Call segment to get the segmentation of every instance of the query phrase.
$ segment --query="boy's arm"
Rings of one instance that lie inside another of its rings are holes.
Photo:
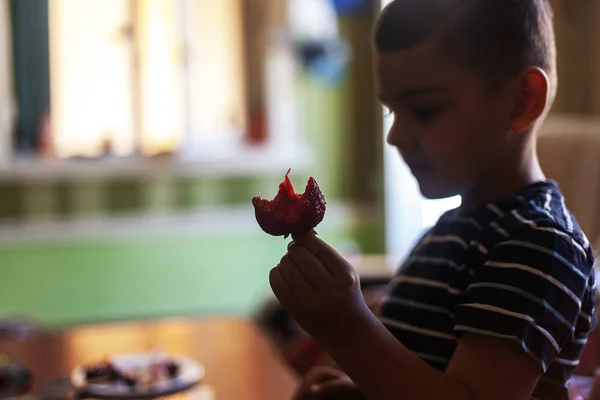
[[[499,336],[507,339],[496,338],[492,335],[479,336],[478,328],[486,329],[479,320],[474,320],[468,308],[462,309],[459,319],[475,333],[464,333],[446,374],[431,367],[414,355],[400,343],[367,308],[360,292],[359,280],[353,268],[336,252],[317,237],[307,237],[298,244],[292,244],[289,248],[289,253],[271,273],[271,285],[278,298],[304,328],[321,343],[340,366],[358,385],[368,398],[376,399],[421,398],[474,399],[480,400],[513,398],[529,399],[542,373],[542,367],[529,356],[521,345],[520,335],[537,335],[534,340],[544,340],[541,329],[535,328],[525,332],[515,332],[514,343],[511,333]],[[542,364],[546,366],[553,355],[548,349]],[[557,337],[558,343],[564,343],[565,337]],[[533,326],[526,323],[520,325],[527,329]]]
[[[438,371],[421,360],[400,344],[374,316],[365,314],[364,319],[350,323],[357,329],[331,333],[323,335],[323,345],[342,368],[361,389],[369,399],[386,399],[438,398],[464,400],[529,399],[541,375],[541,369],[517,344],[509,340],[467,334],[461,340],[446,373]]]

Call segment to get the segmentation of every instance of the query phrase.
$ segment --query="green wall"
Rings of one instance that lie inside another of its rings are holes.
[[[262,234],[232,234],[211,237],[188,235],[159,236],[155,237],[62,242],[41,242],[0,248],[2,263],[2,279],[0,285],[0,314],[27,315],[45,325],[66,325],[101,321],[192,314],[207,315],[219,313],[234,314],[247,314],[256,309],[269,294],[268,273],[284,253],[287,241]],[[324,231],[320,234],[334,245],[348,237],[344,234]]]

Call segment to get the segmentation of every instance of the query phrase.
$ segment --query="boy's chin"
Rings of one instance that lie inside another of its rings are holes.
[[[420,189],[421,194],[427,199],[432,200],[443,199],[455,196],[457,195],[457,191],[450,188],[435,182],[431,182],[423,180],[418,180],[418,184]]]

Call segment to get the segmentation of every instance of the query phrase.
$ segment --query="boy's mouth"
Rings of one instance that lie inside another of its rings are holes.
[[[412,157],[409,157],[408,154],[403,154],[402,151],[399,151],[400,155],[406,164],[412,172],[423,172],[430,171],[431,167],[424,162],[416,159],[413,160]]]

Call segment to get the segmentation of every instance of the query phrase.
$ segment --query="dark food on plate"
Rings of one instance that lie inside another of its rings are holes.
[[[101,364],[89,367],[85,370],[86,376],[86,380],[90,383],[122,382],[130,386],[135,385],[137,381],[136,378],[122,371],[119,371],[113,364],[108,361],[106,361]]]
[[[11,396],[22,395],[26,393],[30,390],[33,383],[33,377],[31,371],[22,364],[13,360],[2,354],[0,354],[0,398],[10,397]]]
[[[143,368],[125,371],[118,368],[111,362],[107,360],[99,364],[93,365],[84,369],[87,382],[92,384],[111,383],[123,383],[130,387],[136,386],[138,384],[153,384],[161,381],[178,378],[180,370],[179,364],[174,361],[166,359],[159,359],[152,362]]]
[[[179,365],[176,363],[172,361],[171,361],[167,363],[167,368],[168,374],[170,378],[174,378],[178,376],[179,372]]]
[[[283,181],[279,186],[278,193],[272,201],[256,196],[252,200],[255,210],[255,216],[258,223],[265,233],[275,236],[283,236],[287,238],[290,234],[295,240],[311,232],[315,233],[314,228],[323,220],[326,209],[326,201],[315,179],[309,177],[304,194],[296,194],[289,178],[290,169],[288,170]]]

